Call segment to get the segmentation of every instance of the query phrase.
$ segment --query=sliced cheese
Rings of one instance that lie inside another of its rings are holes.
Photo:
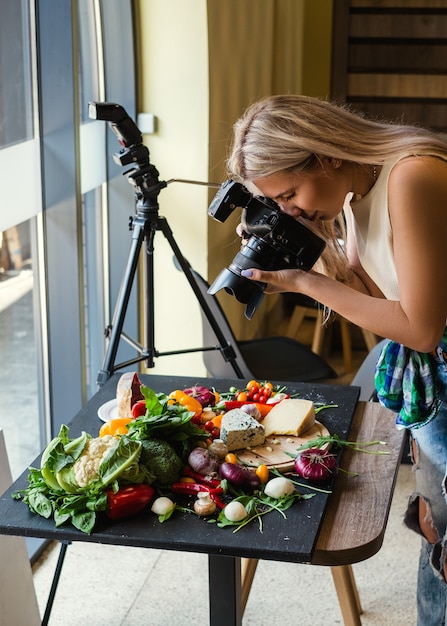
[[[264,418],[262,422],[265,429],[265,436],[276,435],[281,435],[298,436],[310,429],[315,423],[315,411],[313,402],[305,399],[284,399],[276,405],[270,411]]]
[[[256,419],[240,409],[233,409],[224,414],[221,422],[220,433],[220,437],[225,443],[229,451],[262,445],[265,440],[264,426],[259,423]]]

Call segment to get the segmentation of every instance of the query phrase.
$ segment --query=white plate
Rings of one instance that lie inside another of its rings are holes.
[[[106,422],[112,419],[118,418],[118,402],[116,397],[100,406],[98,410],[98,416],[102,421]]]

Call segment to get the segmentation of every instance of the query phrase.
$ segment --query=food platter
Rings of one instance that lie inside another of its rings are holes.
[[[249,465],[256,466],[263,464],[270,468],[275,468],[281,472],[285,472],[293,470],[294,466],[294,459],[291,454],[295,456],[297,448],[309,441],[321,436],[329,436],[330,434],[326,427],[317,420],[312,427],[300,436],[284,436],[273,435],[267,438],[263,445],[247,449],[235,451],[236,456],[241,463]]]
[[[315,420],[315,424],[308,430],[300,436],[285,436],[273,435],[267,438],[262,446],[260,446],[234,451],[240,463],[255,467],[261,464],[265,464],[270,468],[275,468],[281,472],[285,472],[293,470],[294,466],[294,457],[298,448],[307,442],[312,440],[320,436],[329,436],[331,432],[321,423]],[[114,419],[118,417],[118,400],[115,398],[103,404],[99,407],[97,413],[99,418],[104,422]]]

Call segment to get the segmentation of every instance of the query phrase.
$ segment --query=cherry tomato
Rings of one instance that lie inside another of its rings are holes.
[[[261,386],[259,382],[255,380],[250,380],[246,385],[246,389],[249,390],[253,390],[257,391],[260,387]]]
[[[245,392],[239,392],[236,397],[236,400],[242,402],[243,402],[247,401],[247,393]]]
[[[266,390],[268,388],[272,392],[274,388],[273,384],[270,382],[265,382],[263,386]]]
[[[216,427],[214,427],[210,433],[212,438],[214,439],[218,439],[220,436],[220,429]]]
[[[268,481],[269,477],[269,471],[268,467],[264,464],[260,464],[256,469],[255,472],[259,479],[260,479],[261,483],[265,483]]]
[[[259,393],[255,393],[252,398],[254,402],[259,402],[260,395]]]
[[[238,462],[236,455],[233,453],[228,453],[225,457],[225,459],[224,460],[229,463],[237,464]]]
[[[204,425],[205,430],[211,433],[215,426],[212,420],[208,420]]]

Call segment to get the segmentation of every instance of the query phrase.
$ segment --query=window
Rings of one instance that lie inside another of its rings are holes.
[[[127,230],[128,201],[133,198],[127,181],[110,157],[118,149],[116,138],[105,123],[88,120],[88,100],[114,100],[124,106],[131,116],[135,113],[135,92],[132,5],[131,0],[79,0],[71,4],[53,0],[0,0],[0,172],[0,357],[5,365],[0,378],[0,427],[4,430],[9,459],[14,479],[27,467],[63,423],[67,423],[96,390],[96,378],[105,350],[103,331],[118,290],[130,240]],[[135,297],[130,307],[131,322],[136,327]],[[109,241],[118,242],[110,256]],[[73,22],[72,4],[77,10],[77,19]]]

